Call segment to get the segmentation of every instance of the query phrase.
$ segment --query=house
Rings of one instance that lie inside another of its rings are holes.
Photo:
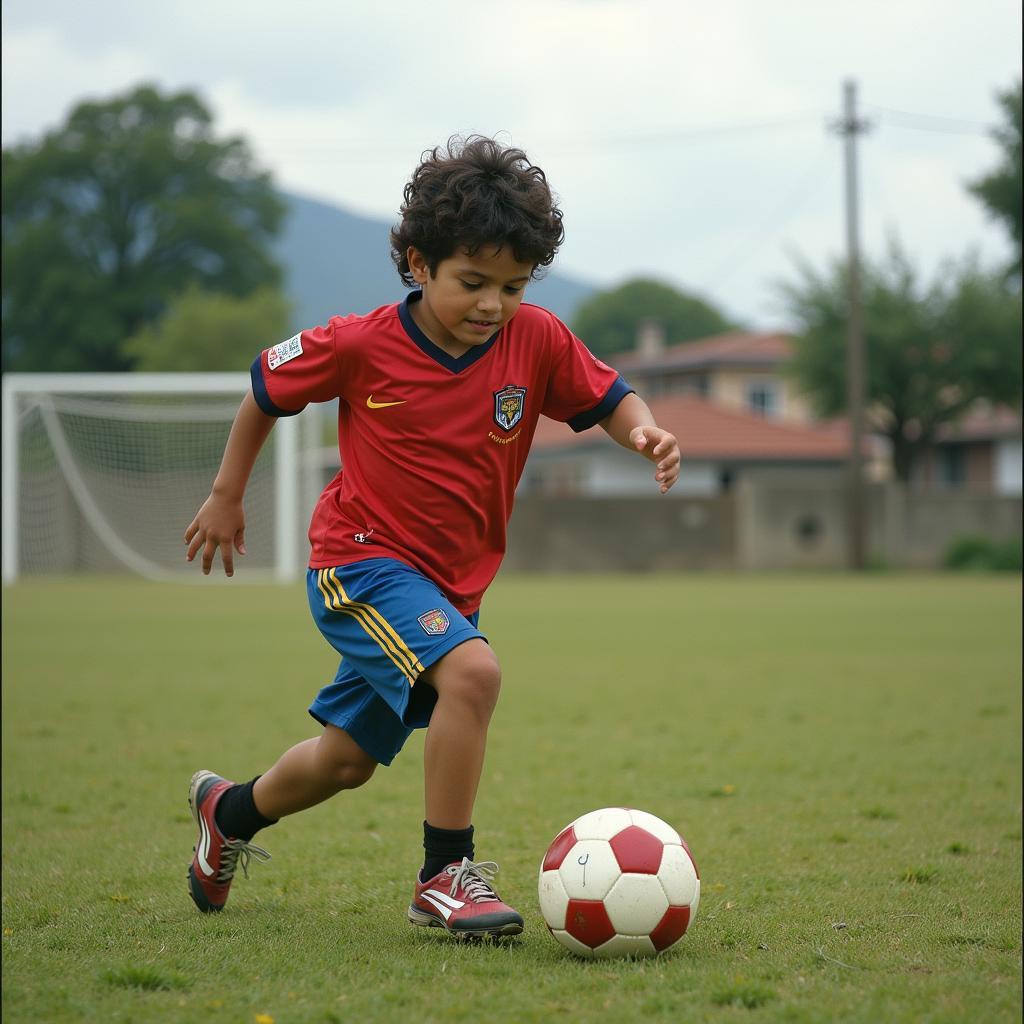
[[[1022,425],[1020,413],[1006,407],[992,407],[985,403],[980,403],[960,421],[943,428],[934,446],[917,464],[911,481],[912,485],[948,490],[982,491],[999,495],[1022,496]]]
[[[659,425],[678,437],[685,468],[671,494],[680,497],[719,494],[730,490],[746,470],[774,468],[799,473],[828,471],[831,476],[845,464],[849,445],[848,432],[834,424],[822,428],[768,418],[765,414],[731,408],[695,394],[681,393],[646,399]],[[576,434],[565,424],[541,418],[520,488],[521,493],[597,497],[653,494],[653,466],[612,442],[603,431],[595,429]]]
[[[704,339],[665,346],[663,328],[655,321],[645,321],[639,330],[636,349],[610,356],[607,361],[622,373],[646,400],[663,396],[691,394],[707,399],[726,408],[746,411],[761,417],[805,424],[814,421],[809,404],[782,369],[793,357],[793,342],[788,334],[776,332],[732,332]]]

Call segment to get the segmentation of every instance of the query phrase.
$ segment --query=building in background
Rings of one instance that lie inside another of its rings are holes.
[[[793,354],[792,339],[784,333],[734,332],[666,347],[662,327],[654,320],[641,324],[636,349],[609,357],[608,362],[622,373],[651,407],[658,423],[678,437],[686,469],[672,493],[679,497],[728,493],[749,470],[776,470],[807,475],[807,479],[835,478],[847,458],[848,430],[843,423],[814,421],[810,405],[784,371]],[[651,467],[611,442],[602,432],[589,431],[576,436],[566,425],[541,419],[521,489],[522,493],[590,497],[651,495]]]
[[[731,491],[745,472],[772,469],[819,478],[823,472],[833,479],[846,460],[849,442],[846,429],[831,424],[821,428],[774,419],[730,407],[693,394],[682,393],[647,399],[658,424],[678,437],[685,468],[671,494],[680,497],[720,494]],[[523,493],[590,497],[649,496],[654,494],[651,464],[610,441],[603,431],[591,430],[576,434],[566,424],[541,419],[521,487]]]
[[[941,430],[934,448],[916,465],[912,485],[950,491],[960,490],[1014,496],[1022,495],[1022,427],[1020,414],[1006,407],[994,408],[979,406],[958,423]]]
[[[662,327],[656,321],[646,321],[638,333],[637,348],[611,357],[607,361],[620,370],[646,400],[673,395],[695,395],[727,408],[744,411],[760,417],[798,423],[812,423],[813,417],[809,404],[784,372],[793,354],[793,344],[790,336],[784,333],[734,332],[666,347]]]
[[[729,492],[744,473],[754,470],[803,474],[809,482],[835,477],[846,461],[850,433],[844,420],[820,421],[785,369],[793,357],[793,337],[782,332],[733,332],[667,347],[660,323],[646,320],[638,332],[636,348],[608,358],[652,408],[658,423],[678,436],[686,469],[672,493],[680,496]],[[1016,411],[980,405],[955,426],[944,428],[933,450],[921,460],[911,481],[912,488],[1021,496],[1021,416]],[[541,419],[520,491],[525,494],[602,497],[623,497],[650,494],[649,468],[594,430],[576,436],[564,425]],[[883,482],[893,477],[887,439],[869,434],[865,443],[865,469],[870,482]]]

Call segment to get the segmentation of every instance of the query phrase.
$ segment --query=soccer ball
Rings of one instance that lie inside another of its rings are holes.
[[[655,955],[669,948],[683,936],[698,910],[700,884],[699,872],[682,837],[664,821],[644,811],[622,808],[605,808],[582,815],[560,832],[550,844],[540,868],[538,889],[541,913],[553,937],[574,953],[587,958]]]

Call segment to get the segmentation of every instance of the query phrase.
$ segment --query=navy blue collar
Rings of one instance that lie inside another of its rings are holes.
[[[492,347],[501,333],[500,328],[483,344],[469,348],[461,357],[456,358],[450,355],[428,338],[413,319],[410,308],[411,304],[422,299],[422,290],[416,290],[409,293],[399,305],[398,310],[400,320],[406,332],[414,343],[428,356],[453,373],[460,373],[484,356]]]

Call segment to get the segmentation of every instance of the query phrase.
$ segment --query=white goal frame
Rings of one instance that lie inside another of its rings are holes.
[[[2,579],[6,586],[19,578],[19,432],[21,397],[27,395],[54,394],[176,394],[189,395],[236,392],[240,401],[250,386],[249,373],[4,373],[2,381]],[[274,578],[282,583],[298,579],[302,569],[299,556],[300,506],[302,499],[300,452],[301,421],[311,421],[311,417],[299,415],[280,418],[274,429],[274,533],[275,543]]]

